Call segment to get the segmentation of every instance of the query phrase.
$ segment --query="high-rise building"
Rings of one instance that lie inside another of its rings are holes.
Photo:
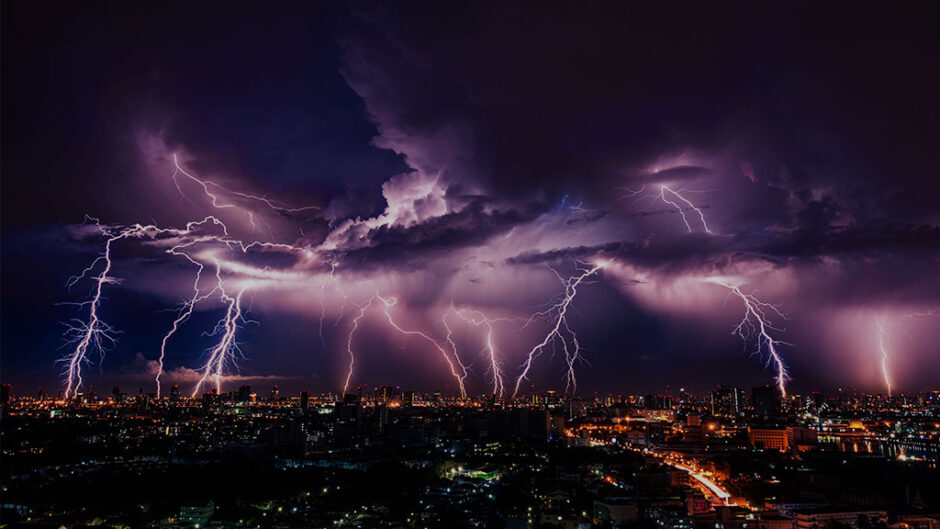
[[[272,388],[270,395],[270,400],[273,402],[279,400],[279,392],[278,387],[275,383]]]
[[[218,408],[221,404],[221,400],[220,396],[215,393],[215,391],[210,390],[203,395],[202,400],[202,405],[205,410],[209,410]]]
[[[251,385],[243,385],[239,387],[238,394],[237,398],[238,402],[244,403],[250,401],[251,393]]]
[[[383,386],[377,389],[375,397],[377,402],[381,404],[387,404],[392,399],[395,392],[394,388],[390,386]]]
[[[672,395],[657,395],[657,409],[664,410],[668,410],[673,408],[673,399]]]
[[[345,394],[344,397],[343,402],[337,406],[337,410],[340,421],[344,423],[355,422],[359,422],[361,416],[360,397],[356,394]]]
[[[180,389],[178,384],[174,384],[171,389],[170,398],[171,402],[179,402],[181,398]]]
[[[309,407],[309,391],[302,391],[300,395],[300,408],[302,412],[306,412]]]
[[[646,409],[657,410],[668,410],[673,408],[674,404],[674,400],[672,395],[656,395],[651,393],[646,396],[644,403]]]
[[[756,386],[752,390],[752,402],[755,413],[760,416],[774,416],[779,414],[780,410],[780,400],[776,388],[771,385]]]
[[[742,409],[742,391],[738,388],[732,386],[720,385],[711,393],[712,414],[715,416],[730,417],[735,417],[739,415]]]

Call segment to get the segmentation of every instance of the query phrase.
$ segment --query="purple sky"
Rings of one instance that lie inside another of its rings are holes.
[[[19,388],[155,387],[178,383],[187,392],[240,385],[333,391],[363,383],[472,394],[566,388],[580,393],[706,390],[718,383],[777,384],[797,392],[845,385],[878,392],[935,389],[940,378],[940,212],[934,153],[940,137],[935,59],[940,42],[926,15],[794,5],[743,7],[701,5],[672,10],[605,3],[587,5],[503,3],[393,5],[355,2],[346,6],[205,4],[183,18],[158,5],[107,5],[92,13],[68,6],[54,13],[24,4],[6,6],[3,20],[2,373]],[[110,270],[99,258],[111,237]],[[67,289],[66,281],[91,265],[86,274]]]

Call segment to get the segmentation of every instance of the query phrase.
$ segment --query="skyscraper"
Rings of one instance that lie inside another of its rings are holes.
[[[712,413],[714,416],[733,417],[740,415],[742,405],[742,391],[738,388],[732,386],[720,385],[711,394]]]
[[[780,401],[775,387],[771,385],[756,386],[752,390],[752,401],[754,408],[756,414],[762,416],[774,416],[779,414],[780,408]]]

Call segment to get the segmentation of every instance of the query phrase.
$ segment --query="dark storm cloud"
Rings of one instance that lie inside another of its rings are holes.
[[[709,6],[685,7],[693,12],[678,18],[668,9],[599,3],[586,6],[556,3],[533,9],[522,3],[497,3],[454,9],[432,4],[392,5],[368,2],[354,10],[362,22],[341,38],[345,51],[344,76],[362,97],[381,130],[376,143],[454,171],[457,178],[484,179],[496,188],[516,195],[542,188],[559,194],[577,178],[583,191],[602,192],[612,178],[671,148],[722,146],[730,138],[723,126],[736,101],[767,97],[753,52],[754,16],[744,10],[733,14]],[[760,108],[758,114],[746,117],[754,122],[780,120],[772,108]],[[427,150],[446,141],[445,134],[461,140],[442,155]],[[767,44],[770,35],[758,39],[758,48]]]
[[[562,248],[546,252],[524,252],[506,260],[513,264],[527,264],[553,262],[563,258],[582,259],[594,256],[617,258],[650,268],[677,274],[709,267],[717,269],[727,265],[729,261],[758,260],[779,266],[814,262],[824,258],[843,260],[887,259],[920,260],[931,262],[940,261],[940,227],[924,225],[920,226],[889,225],[819,231],[805,230],[755,237],[741,235],[725,238],[694,235],[667,241],[659,241],[652,237],[640,242],[617,241],[598,245]]]
[[[424,263],[447,252],[478,245],[495,235],[506,232],[514,227],[528,223],[546,212],[544,205],[532,203],[521,209],[487,209],[484,200],[476,199],[457,211],[429,219],[425,222],[410,226],[384,225],[370,230],[366,236],[369,242],[367,247],[347,252],[345,262],[350,266],[372,269],[377,266],[401,267],[413,261]]]
[[[930,116],[936,114],[936,98],[926,97],[927,85],[940,92],[937,76],[926,74],[910,53],[916,43],[936,51],[936,39],[918,41],[914,35],[869,32],[874,25],[899,26],[887,13],[806,5],[760,6],[687,5],[679,9],[646,5],[489,3],[458,6],[423,3],[394,6],[379,1],[353,4],[359,22],[339,36],[344,50],[343,74],[363,99],[381,131],[375,143],[404,154],[418,170],[443,170],[450,180],[488,184],[495,191],[518,197],[546,191],[557,197],[570,192],[605,199],[615,186],[694,179],[719,170],[746,179],[804,189],[838,185],[847,200],[866,210],[884,177],[926,185],[916,174],[898,169],[923,156],[921,135],[908,144],[893,139],[867,151],[850,140],[888,132],[880,122],[864,122],[864,116],[902,112],[903,119],[891,124],[907,132],[932,129]],[[870,214],[914,216],[931,211],[927,197],[915,197],[899,188],[891,207],[910,200],[904,210],[866,211]],[[719,154],[712,164],[683,163],[672,167],[657,166],[665,154],[697,150]],[[879,49],[863,61],[848,49],[860,41],[866,50]],[[865,103],[865,94],[886,95],[876,109]],[[914,111],[910,96],[929,109],[926,115]],[[882,79],[875,64],[899,75]],[[828,204],[820,202],[817,213],[822,224]],[[912,65],[904,72],[894,63]],[[818,83],[826,92],[810,91]]]
[[[800,230],[790,235],[776,238],[759,246],[759,251],[775,257],[810,258],[826,257],[857,258],[888,256],[894,255],[910,259],[925,259],[933,261],[940,258],[940,227],[929,225],[912,226],[900,225],[888,225],[886,226],[861,226],[842,229],[814,230]]]
[[[632,180],[642,184],[651,183],[657,183],[665,181],[672,182],[690,180],[713,172],[712,168],[697,166],[682,165],[648,173],[642,173],[634,175],[630,175]]]
[[[376,3],[356,6],[355,12],[363,22],[340,38],[345,50],[344,76],[365,100],[381,131],[376,144],[390,147],[431,167],[447,167],[455,179],[486,181],[494,188],[516,195],[542,190],[561,194],[577,179],[579,192],[601,192],[626,164],[638,164],[672,146],[709,146],[719,141],[718,117],[722,107],[753,87],[754,73],[731,65],[746,52],[741,44],[750,27],[709,8],[692,8],[700,23],[677,26],[668,12],[604,4],[584,6],[554,4],[534,9],[515,3],[456,8],[430,4],[394,6]],[[694,84],[708,103],[687,96],[688,85]],[[448,147],[440,152],[428,152],[443,143]]]
[[[621,255],[636,247],[636,244],[623,241],[590,246],[582,246],[558,249],[545,252],[526,252],[509,258],[505,261],[510,264],[523,264],[528,265],[532,264],[553,263],[563,260],[582,260],[591,257],[602,257],[606,255]]]
[[[86,211],[107,222],[151,222],[164,225],[220,214],[232,226],[233,238],[271,238],[296,248],[225,255],[229,278],[259,285],[258,307],[294,310],[303,322],[289,327],[309,328],[311,310],[340,329],[348,288],[350,303],[358,306],[380,289],[412,313],[417,329],[455,301],[510,311],[557,295],[558,282],[541,266],[609,258],[614,264],[581,294],[606,299],[609,312],[580,299],[575,305],[592,329],[580,335],[596,353],[596,366],[627,342],[665,348],[665,337],[685,335],[686,323],[670,320],[675,313],[703,313],[701,326],[726,325],[715,313],[727,291],[701,279],[720,273],[795,309],[795,334],[829,319],[801,320],[801,311],[837,305],[851,310],[907,311],[909,304],[940,302],[936,145],[939,144],[938,73],[924,65],[940,51],[932,17],[909,7],[903,12],[794,2],[778,5],[683,4],[676,6],[596,2],[355,3],[318,8],[316,4],[217,6],[203,3],[184,16],[151,6],[113,5],[92,14],[84,6],[54,12],[15,4],[4,18],[4,258],[19,260],[13,268],[4,263],[4,329],[19,329],[22,323],[51,321],[50,300],[61,300],[61,289],[37,290],[20,280],[26,273],[58,286],[101,251],[102,238],[91,226],[62,226],[41,238],[35,225],[79,220]],[[126,281],[107,292],[127,304],[107,308],[132,315],[192,291],[190,262],[159,271],[166,241],[132,241],[117,246],[115,269]],[[295,205],[317,203],[323,209],[305,215],[254,209],[257,203],[228,196],[239,208],[214,210],[197,185],[180,196],[169,177],[167,154],[186,153],[186,168],[237,189]],[[4,350],[29,351],[35,335],[44,346],[53,340],[37,323],[12,338],[4,332]],[[702,213],[702,220],[684,202],[666,203],[662,184],[683,192]],[[694,345],[703,359],[729,345],[716,337]],[[162,164],[141,163],[137,151],[143,137]],[[128,333],[129,349],[149,354],[157,340],[140,344]],[[644,323],[617,335],[609,331],[627,319]],[[9,306],[29,306],[28,317],[10,316]],[[275,354],[265,358],[273,372],[284,371]],[[800,354],[817,355],[811,347],[793,352],[798,367]],[[30,226],[11,238],[9,227]]]

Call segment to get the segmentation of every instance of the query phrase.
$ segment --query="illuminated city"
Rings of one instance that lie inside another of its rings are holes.
[[[0,290],[0,528],[207,528],[788,529],[940,529],[940,189],[934,154],[939,143],[940,35],[926,10],[863,6],[515,2],[41,3],[13,0],[2,4],[2,284]]]

